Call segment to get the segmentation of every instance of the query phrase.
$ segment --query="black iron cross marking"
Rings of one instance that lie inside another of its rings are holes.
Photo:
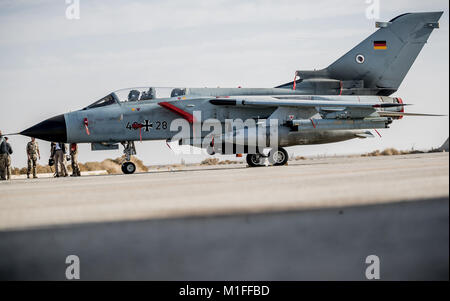
[[[150,121],[149,120],[145,120],[145,123],[142,124],[142,126],[147,133],[151,127],[152,128],[153,128],[153,124],[148,122]]]

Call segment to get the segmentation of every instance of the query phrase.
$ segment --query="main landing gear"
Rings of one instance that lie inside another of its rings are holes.
[[[247,154],[246,160],[250,168],[251,167],[258,167],[265,166],[265,159],[268,159],[269,163],[273,165],[274,166],[279,166],[286,165],[289,158],[289,156],[287,152],[284,148],[276,148],[278,149],[273,149],[266,155],[258,153],[256,154]]]
[[[123,154],[124,152],[125,157],[125,161],[122,165],[121,168],[123,173],[126,174],[133,174],[136,170],[136,165],[132,162],[130,161],[132,155],[136,155],[136,151],[135,146],[133,141],[127,141],[120,143],[123,145],[124,149]]]

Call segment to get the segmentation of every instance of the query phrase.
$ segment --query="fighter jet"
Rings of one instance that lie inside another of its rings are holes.
[[[398,97],[390,97],[398,88],[433,30],[439,27],[438,21],[444,12],[404,13],[388,22],[376,22],[377,31],[325,69],[310,71],[296,71],[294,81],[271,88],[197,88],[177,87],[173,88],[143,87],[118,90],[79,110],[50,118],[23,131],[20,134],[45,140],[72,143],[91,143],[91,150],[105,150],[118,149],[121,143],[124,148],[124,160],[121,170],[126,174],[135,173],[136,167],[129,159],[136,154],[135,141],[166,140],[169,144],[190,145],[205,149],[210,154],[247,154],[246,160],[250,167],[262,166],[268,161],[273,165],[285,165],[289,159],[285,147],[300,145],[332,143],[352,139],[374,137],[373,130],[389,128],[393,121],[399,120],[406,116],[433,116],[428,114],[405,113],[406,104]]]

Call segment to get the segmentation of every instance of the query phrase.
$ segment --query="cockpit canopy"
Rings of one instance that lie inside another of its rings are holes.
[[[186,88],[153,87],[138,87],[136,88],[132,88],[122,89],[115,91],[90,105],[84,109],[88,109],[100,107],[107,106],[114,104],[129,102],[149,101],[161,99],[165,99],[174,97],[178,97],[186,95]]]
[[[97,101],[85,108],[84,109],[84,110],[89,109],[101,107],[111,105],[117,103],[117,102],[113,94],[110,94]]]

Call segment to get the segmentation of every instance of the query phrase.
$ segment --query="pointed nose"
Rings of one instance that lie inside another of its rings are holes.
[[[67,132],[66,123],[64,115],[59,115],[54,117],[50,118],[31,127],[21,132],[20,134],[27,136],[36,138],[48,141],[61,142],[67,142]]]

